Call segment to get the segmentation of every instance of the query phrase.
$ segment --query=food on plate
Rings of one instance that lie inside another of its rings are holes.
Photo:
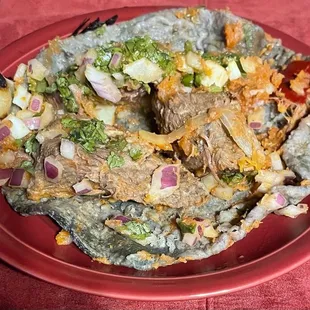
[[[310,58],[283,47],[280,41],[265,33],[262,28],[225,10],[211,11],[204,8],[183,8],[165,10],[142,16],[126,22],[116,23],[117,15],[105,21],[84,22],[66,39],[56,38],[33,59],[18,65],[13,79],[0,75],[0,184],[2,192],[13,209],[24,215],[46,214],[53,218],[62,228],[55,238],[56,244],[65,246],[73,242],[95,261],[146,270],[209,257],[223,251],[245,237],[252,229],[257,228],[265,217],[272,213],[294,218],[307,212],[308,206],[301,201],[310,194],[310,150],[309,146]]]

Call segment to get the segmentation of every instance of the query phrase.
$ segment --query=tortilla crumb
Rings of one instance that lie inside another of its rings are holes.
[[[305,89],[309,88],[310,86],[310,75],[309,73],[304,71],[305,70],[301,70],[296,77],[296,78],[290,81],[290,88],[299,95],[304,96],[305,94]]]
[[[108,259],[104,257],[99,257],[101,258],[93,258],[93,260],[106,265],[111,265],[111,263]]]
[[[226,40],[226,44],[227,48],[232,49],[242,40],[244,36],[242,24],[239,20],[237,23],[229,23],[225,24],[225,28],[224,29]]]
[[[66,230],[61,230],[56,236],[55,238],[57,245],[68,245],[72,243],[72,238],[69,232],[65,231]]]
[[[138,251],[137,254],[139,257],[140,258],[143,260],[150,260],[152,259],[154,255],[151,254],[146,251],[142,250],[143,251]]]

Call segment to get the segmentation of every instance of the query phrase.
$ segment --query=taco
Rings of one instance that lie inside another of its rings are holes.
[[[55,239],[58,244],[63,245],[73,242],[90,257],[99,262],[146,270],[209,257],[225,250],[257,227],[268,214],[273,213],[294,218],[307,212],[308,206],[301,201],[310,194],[309,135],[310,64],[309,56],[300,55],[282,46],[281,41],[265,33],[262,28],[225,10],[213,11],[200,7],[164,10],[115,24],[116,16],[103,22],[97,20],[87,25],[81,24],[71,36],[65,39],[56,38],[33,59],[26,64],[19,64],[13,80],[0,76],[0,184],[2,192],[13,209],[23,215],[47,215],[54,219],[62,229]]]

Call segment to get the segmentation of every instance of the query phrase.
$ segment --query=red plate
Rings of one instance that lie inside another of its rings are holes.
[[[60,229],[53,221],[46,217],[42,216],[23,217],[13,211],[1,195],[0,200],[0,258],[12,265],[34,276],[59,285],[81,291],[109,297],[142,300],[177,300],[193,298],[208,297],[231,292],[251,287],[276,277],[295,268],[310,259],[310,251],[308,245],[310,241],[310,214],[301,216],[294,220],[287,218],[273,215],[269,216],[259,228],[251,232],[245,239],[240,241],[224,252],[208,259],[180,264],[148,272],[137,271],[129,268],[104,265],[94,262],[73,245],[67,246],[57,246],[54,239],[55,235]],[[29,35],[13,43],[0,52],[0,71],[7,76],[13,75],[18,64],[34,57],[47,41],[58,35],[63,37],[71,33],[85,17],[106,19],[118,13],[120,20],[130,19],[139,15],[162,9],[158,7],[148,8],[128,8],[98,12],[69,19],[44,28]],[[304,44],[287,35],[267,26],[263,26],[267,32],[276,37],[282,38],[284,44],[298,52],[310,54],[310,48]]]

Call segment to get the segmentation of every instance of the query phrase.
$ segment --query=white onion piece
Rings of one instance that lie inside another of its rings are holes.
[[[281,159],[280,155],[276,152],[274,152],[270,154],[271,164],[273,170],[284,170],[284,166]]]
[[[262,64],[262,60],[258,57],[241,57],[240,60],[241,65],[243,69],[246,73],[253,73],[257,70],[255,69]]]
[[[114,125],[115,123],[115,118],[116,106],[110,105],[97,105],[94,112],[96,118],[99,120],[103,121],[105,124],[110,125]]]
[[[308,210],[308,205],[306,204],[299,204],[295,205],[288,205],[288,206],[281,209],[275,211],[275,214],[279,215],[283,215],[291,218],[295,218],[300,215],[302,214],[306,214]]]
[[[228,75],[226,71],[222,66],[215,62],[210,60],[205,60],[204,62],[206,67],[210,72],[208,75],[204,74],[202,75],[201,84],[204,86],[209,87],[207,86],[212,86],[213,84],[219,87],[223,87],[226,83],[228,80]]]
[[[26,87],[22,85],[17,85],[17,86],[14,93],[13,103],[18,106],[22,109],[26,109],[28,107],[31,96]]]
[[[214,238],[218,237],[219,234],[218,231],[216,231],[212,225],[208,225],[208,226],[204,228],[203,233],[204,236],[208,238]]]
[[[229,80],[233,80],[237,79],[241,77],[241,73],[238,66],[236,62],[232,60],[231,62],[230,60],[227,66],[226,71],[227,71]]]
[[[25,78],[27,69],[27,65],[26,65],[22,63],[20,64],[19,64],[13,79],[16,83],[21,84],[23,84],[25,82]]]
[[[27,188],[29,184],[30,180],[30,176],[28,172],[21,168],[17,168],[19,169],[15,169],[12,174],[8,185],[11,187],[16,187]]]
[[[49,156],[44,159],[44,166],[45,178],[49,181],[55,183],[59,182],[62,176],[63,170],[64,169],[62,164],[52,156]]]
[[[185,56],[185,60],[187,65],[194,69],[198,70],[202,70],[202,60],[201,56],[196,53],[189,51]]]
[[[92,191],[93,189],[93,188],[89,180],[85,179],[82,180],[82,181],[73,185],[73,189],[75,190],[76,194],[80,195],[84,195]]]
[[[23,120],[30,118],[32,118],[34,115],[34,113],[29,110],[20,110],[16,112],[15,116],[20,119]]]
[[[273,193],[275,194],[265,194],[261,201],[258,204],[266,209],[270,211],[274,211],[283,208],[286,204],[286,199],[282,194],[278,193]]]
[[[12,137],[15,139],[20,139],[24,137],[30,133],[30,131],[27,126],[26,126],[22,120],[13,115],[10,115],[6,117],[5,120],[9,120],[12,124],[12,127],[10,128]]]
[[[48,72],[47,68],[40,62],[36,59],[33,59],[28,62],[28,66],[27,75],[32,78],[38,81],[42,81],[44,79]]]
[[[12,104],[12,95],[7,83],[6,87],[0,87],[0,118],[2,118],[6,116],[9,112]]]
[[[11,150],[7,150],[5,151],[1,151],[0,154],[0,164],[4,166],[5,167],[11,166],[14,162],[16,157],[16,153]]]
[[[85,75],[88,81],[89,81],[99,97],[106,99],[114,103],[116,103],[120,101],[122,96],[120,91],[117,87],[113,82],[109,74],[102,72],[98,70],[93,66],[89,64],[88,64],[85,71]]]
[[[155,202],[159,198],[167,197],[171,195],[179,186],[180,176],[180,167],[177,163],[172,165],[165,165],[161,166],[155,170],[153,174],[152,179],[151,185],[149,193],[145,199],[149,202]]]
[[[31,96],[31,98],[30,103],[28,109],[33,112],[36,113],[40,112],[42,108],[43,102],[43,96],[38,94]]]
[[[132,78],[138,81],[145,83],[158,82],[162,80],[163,71],[162,70],[158,65],[145,58],[141,58],[141,59],[135,61],[129,64],[124,66],[124,68],[123,72],[127,74]]]
[[[277,171],[263,170],[259,170],[258,174],[255,177],[255,181],[262,184],[256,189],[260,192],[264,193],[268,192],[271,188],[275,186],[284,184],[285,179],[288,178],[294,178],[296,177],[294,173],[290,170],[281,170]]]
[[[36,137],[37,141],[41,144],[46,140],[56,138],[54,137],[61,136],[67,136],[67,132],[62,129],[49,129],[51,130],[41,131],[36,135]]]
[[[228,187],[224,187],[218,186],[212,189],[212,195],[214,195],[214,196],[224,200],[230,200],[233,196],[233,188],[226,186]]]
[[[13,169],[9,168],[5,169],[0,169],[0,186],[2,186],[6,184],[11,177],[13,172]]]
[[[182,242],[188,244],[190,246],[191,246],[195,245],[198,240],[197,236],[194,234],[189,233],[185,233],[183,236]]]
[[[201,181],[208,192],[209,192],[215,187],[219,184],[218,183],[217,181],[212,174],[209,174],[205,176],[201,179]]]
[[[61,139],[60,150],[60,154],[65,158],[73,160],[72,159],[74,158],[75,154],[75,144],[71,141],[67,139]]]
[[[40,127],[41,121],[40,117],[31,117],[33,118],[25,119],[24,118],[24,122],[29,129],[32,130],[38,130]]]
[[[46,127],[53,121],[55,117],[55,113],[54,108],[52,104],[46,102],[44,110],[41,116],[41,121],[39,130],[40,129],[42,129]]]
[[[11,134],[11,132],[9,128],[10,127],[5,126],[1,126],[3,127],[0,127],[0,141],[1,141],[7,137]]]
[[[236,113],[232,111],[227,109],[223,109],[221,117],[221,120],[223,124],[226,128],[236,143],[246,155],[247,156],[251,158],[252,154],[253,141],[249,138],[247,133],[246,124],[241,121],[241,120]]]

